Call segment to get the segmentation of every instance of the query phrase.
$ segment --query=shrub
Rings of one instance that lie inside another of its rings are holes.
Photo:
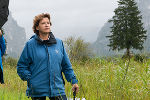
[[[134,56],[134,60],[139,62],[143,62],[145,60],[149,58],[145,55],[143,54],[135,54]]]
[[[17,63],[17,59],[10,57],[9,57],[5,60],[6,64],[7,64],[11,66],[12,66],[16,67]]]
[[[77,39],[71,36],[72,37],[67,37],[69,38],[65,39],[64,43],[65,42],[66,49],[68,53],[70,59],[73,60],[79,60],[84,62],[91,57],[92,53],[90,49],[89,48],[89,43],[85,42],[84,41],[81,37],[78,37]]]

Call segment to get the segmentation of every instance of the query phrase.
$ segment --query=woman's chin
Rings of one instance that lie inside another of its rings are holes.
[[[50,31],[45,31],[42,33],[50,33]]]

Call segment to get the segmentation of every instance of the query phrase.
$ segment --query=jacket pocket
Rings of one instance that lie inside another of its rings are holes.
[[[31,95],[31,93],[33,93],[32,89],[32,85],[30,81],[29,79],[27,82],[27,92],[26,90],[27,96]]]
[[[39,89],[40,85],[39,82],[31,82],[30,80],[30,86],[32,94],[37,94],[41,91]]]
[[[57,90],[64,90],[64,83],[61,75],[56,75],[56,74],[55,72],[54,79],[54,88]]]
[[[39,95],[44,92],[49,92],[49,87],[47,83],[49,82],[47,81],[30,81],[31,93],[35,95]]]

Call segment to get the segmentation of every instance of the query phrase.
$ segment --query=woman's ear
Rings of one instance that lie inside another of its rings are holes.
[[[37,25],[36,30],[39,30],[38,26]]]

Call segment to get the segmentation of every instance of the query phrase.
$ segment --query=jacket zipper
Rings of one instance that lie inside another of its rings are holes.
[[[54,72],[54,89],[55,87],[55,70]]]
[[[48,63],[47,61],[48,65],[47,67],[48,67],[49,79],[49,85],[50,89],[49,87],[50,95],[51,97],[51,90],[50,77],[50,66],[49,61],[50,63],[50,56],[49,58],[50,55],[49,54],[47,45],[46,44],[46,49],[48,56]]]

